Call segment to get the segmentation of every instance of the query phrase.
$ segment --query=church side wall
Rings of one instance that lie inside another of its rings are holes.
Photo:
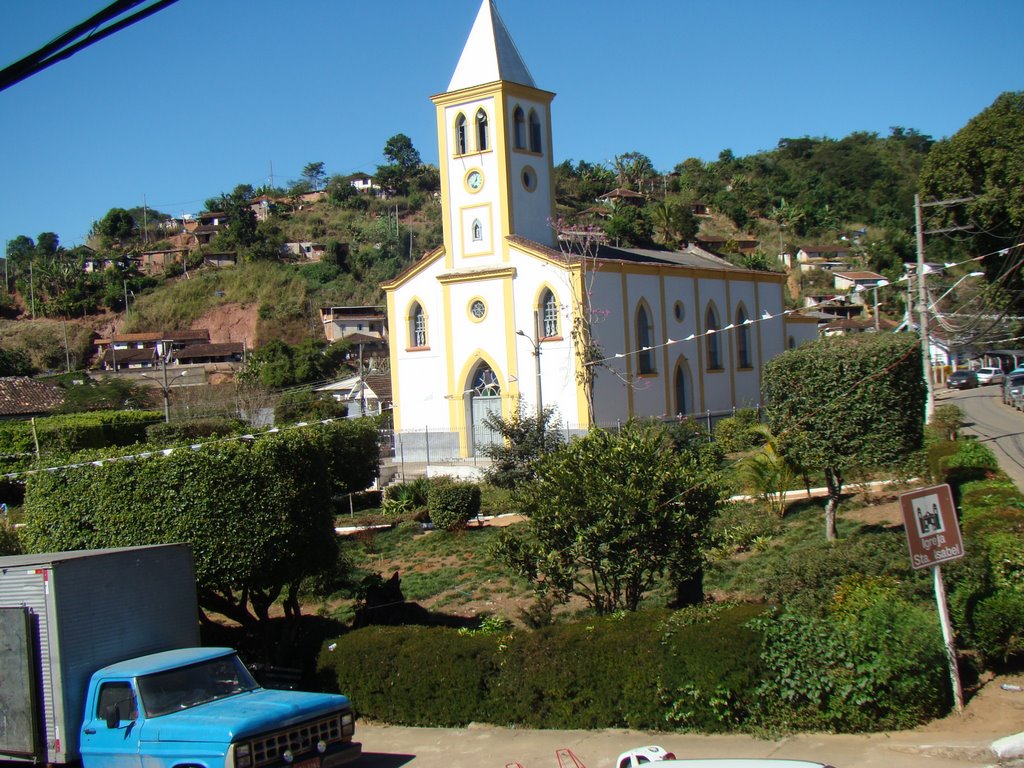
[[[591,327],[606,359],[598,369],[595,387],[595,421],[608,426],[635,417],[665,418],[681,413],[727,412],[734,408],[756,407],[760,402],[762,364],[785,349],[786,340],[782,318],[760,321],[766,312],[776,317],[782,310],[782,290],[776,282],[759,275],[739,274],[719,277],[701,273],[636,266],[603,266],[593,280],[592,307],[597,320]],[[637,319],[641,304],[649,315],[653,371],[645,374],[639,371]],[[708,366],[707,322],[709,306],[717,317],[720,367]],[[725,329],[739,320],[741,307],[746,319],[747,365],[741,366],[740,328]]]

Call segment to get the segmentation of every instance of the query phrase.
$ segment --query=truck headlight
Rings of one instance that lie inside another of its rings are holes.
[[[235,760],[235,768],[248,768],[252,765],[251,752],[250,744],[240,744],[235,746],[234,754]]]

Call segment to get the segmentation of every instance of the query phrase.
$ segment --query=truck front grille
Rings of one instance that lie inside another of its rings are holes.
[[[351,737],[351,729],[346,735],[342,720],[344,713],[338,713],[325,718],[256,738],[252,742],[253,763],[256,768],[284,761],[284,752],[289,749],[293,758],[315,750],[317,742],[322,740],[328,744],[342,740],[346,736]]]

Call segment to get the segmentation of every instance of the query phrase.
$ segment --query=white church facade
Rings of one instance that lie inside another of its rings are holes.
[[[432,98],[436,106],[444,243],[383,287],[387,295],[395,430],[434,441],[433,455],[471,456],[494,437],[482,422],[488,413],[534,412],[540,406],[554,408],[556,422],[569,432],[619,423],[635,417],[664,418],[722,413],[759,403],[763,362],[816,335],[815,320],[784,311],[784,274],[743,270],[694,245],[682,251],[615,248],[581,234],[555,234],[551,104],[554,94],[538,89],[491,0],[484,0],[447,91]],[[406,460],[423,448],[407,441]]]

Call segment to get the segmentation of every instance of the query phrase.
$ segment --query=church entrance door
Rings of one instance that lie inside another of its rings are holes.
[[[500,434],[484,423],[488,415],[493,413],[501,417],[501,393],[496,374],[486,363],[482,362],[475,369],[469,394],[470,404],[470,426],[469,443],[472,455],[478,455],[481,448],[500,441]]]

